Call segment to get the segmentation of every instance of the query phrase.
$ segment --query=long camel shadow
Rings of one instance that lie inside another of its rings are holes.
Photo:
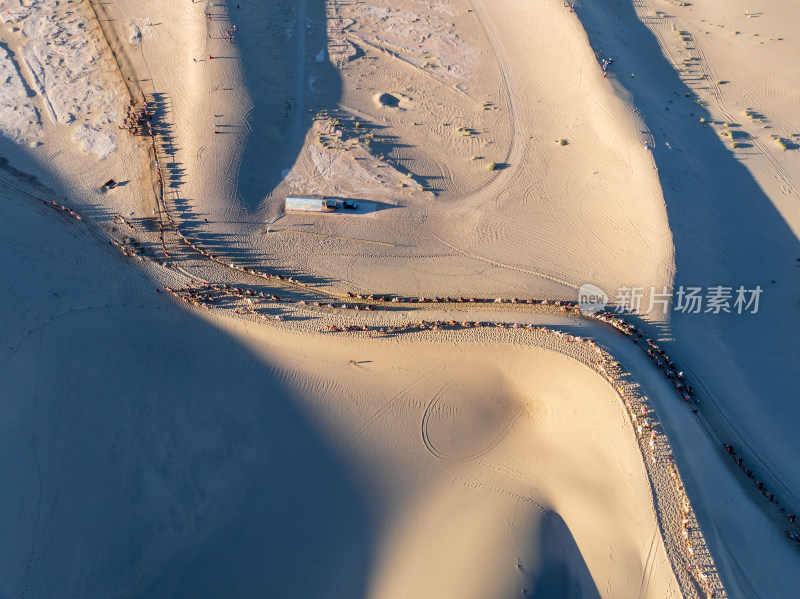
[[[326,4],[324,0],[298,0],[290,4],[291,10],[266,10],[257,3],[243,3],[238,10],[231,11],[237,20],[247,24],[248,33],[239,39],[243,67],[254,106],[246,118],[251,131],[246,142],[239,171],[238,192],[245,208],[251,210],[258,208],[271,191],[279,184],[285,172],[292,167],[301,151],[314,114],[321,107],[338,105],[341,93],[340,73],[327,58]]]
[[[751,147],[735,151],[725,146],[719,135],[706,123],[714,119],[664,55],[655,36],[638,17],[630,0],[611,0],[600,6],[587,1],[577,10],[594,49],[614,58],[613,72],[619,72],[618,83],[630,93],[655,139],[654,154],[675,246],[675,288],[700,287],[705,295],[709,287],[732,287],[731,313],[704,312],[692,315],[673,309],[671,316],[674,341],[664,343],[702,389],[701,409],[722,440],[736,444],[744,459],[786,505],[797,504],[800,481],[800,462],[787,458],[800,453],[800,444],[795,429],[798,413],[794,383],[787,374],[800,357],[800,347],[793,335],[782,332],[800,330],[800,313],[797,309],[800,241],[774,203],[736,155],[756,151]],[[762,288],[758,313],[738,313],[733,303],[740,285],[747,290]],[[774,174],[787,180],[782,181],[789,194],[794,184],[777,167]],[[706,86],[707,78],[695,82]]]

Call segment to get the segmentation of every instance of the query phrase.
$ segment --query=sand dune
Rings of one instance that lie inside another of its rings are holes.
[[[697,5],[649,0],[605,4],[504,0],[228,3],[123,2],[99,5],[1,1],[0,175],[3,314],[0,472],[4,472],[0,595],[118,596],[613,597],[705,596],[704,576],[718,596],[789,597],[797,586],[796,549],[784,536],[789,523],[753,484],[757,478],[790,510],[799,505],[793,337],[796,318],[798,241],[796,93],[791,87],[795,8],[769,0],[754,8],[740,2]],[[699,392],[690,410],[642,348],[596,320],[539,305],[416,303],[409,296],[534,297],[575,301],[581,284],[593,283],[613,297],[621,286],[674,290],[718,285],[764,289],[758,314],[655,312],[630,317],[680,364]],[[282,200],[289,194],[324,194],[371,203],[368,215],[286,214]],[[212,309],[193,309],[163,291],[193,287],[190,279],[252,290],[217,295]],[[153,143],[117,127],[130,98],[153,109]],[[422,327],[391,336],[376,329],[421,319],[513,323],[527,327]],[[403,296],[398,307],[358,298],[370,311],[344,310],[345,292]],[[721,446],[730,442],[754,474],[749,481]],[[276,274],[266,282],[241,265]],[[101,184],[112,176],[122,185],[105,192]],[[637,434],[637,409],[649,420]]]
[[[121,262],[85,232],[76,236],[36,205],[14,199],[2,224],[5,248],[33,242],[39,249],[16,276],[16,288],[40,300],[26,306],[7,294],[2,308],[12,326],[5,331],[3,472],[18,484],[3,487],[7,531],[2,551],[7,569],[4,588],[7,594],[60,595],[203,596],[328,592],[337,595],[404,596],[423,585],[431,596],[451,593],[479,597],[489,593],[551,588],[631,594],[646,577],[653,597],[675,592],[675,582],[662,548],[645,564],[655,524],[639,452],[615,394],[600,377],[568,358],[542,350],[461,345],[443,353],[437,345],[377,344],[327,339],[309,346],[306,337],[230,324],[227,318],[199,319],[156,295],[148,278],[131,271],[127,281],[116,276]],[[353,366],[346,357],[370,356]],[[484,573],[476,578],[463,576],[468,569]],[[58,261],[66,249],[70,262]]]

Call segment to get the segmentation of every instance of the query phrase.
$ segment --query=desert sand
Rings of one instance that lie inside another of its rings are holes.
[[[40,597],[300,597],[792,597],[800,583],[797,525],[786,517],[800,509],[796,391],[799,267],[797,79],[797,8],[773,0],[693,4],[655,0],[567,3],[545,0],[191,2],[81,2],[1,0],[0,5],[0,178],[4,343],[0,345],[2,456],[0,595]],[[707,310],[646,310],[656,295],[717,286],[762,290],[757,313]],[[641,288],[643,306],[615,326],[577,310],[578,289],[589,282],[620,306],[620,288]],[[356,213],[286,213],[283,199],[295,193],[358,199]],[[131,135],[128,108],[150,112]]]

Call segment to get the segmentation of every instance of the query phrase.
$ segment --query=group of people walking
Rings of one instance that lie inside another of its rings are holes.
[[[691,514],[690,504],[684,488],[674,459],[669,450],[667,442],[661,442],[656,423],[653,419],[653,410],[636,390],[627,385],[620,364],[600,348],[595,346],[596,358],[590,360],[591,365],[603,376],[607,379],[624,401],[627,413],[638,438],[643,456],[650,456],[645,460],[648,470],[667,472],[673,483],[673,505],[678,504],[680,512],[680,536],[688,571],[694,575],[694,579],[701,587],[707,598],[714,597],[715,593],[708,569],[702,565],[702,560],[698,554],[698,545],[702,539],[700,530]],[[669,500],[663,496],[661,501]]]
[[[618,316],[604,312],[598,312],[592,316],[597,319],[607,323],[631,338],[636,343],[642,346],[646,353],[662,371],[666,377],[672,380],[679,397],[692,406],[692,411],[697,415],[699,402],[695,394],[694,388],[686,382],[684,372],[679,370],[663,349],[659,348],[651,339],[645,339],[644,343],[640,343],[644,336],[643,331],[628,323]],[[800,531],[795,514],[789,512],[779,501],[773,492],[768,490],[765,484],[758,479],[752,469],[747,467],[743,459],[737,455],[731,444],[724,444],[725,449],[745,476],[755,484],[758,489],[769,503],[777,507],[779,513],[789,521],[790,528],[785,531],[788,538],[800,546]]]
[[[58,202],[52,201],[48,201],[42,200],[42,203],[46,206],[57,209],[68,214],[76,219],[76,220],[80,221],[84,220],[77,212],[63,204]]]
[[[756,487],[769,502],[776,505],[779,511],[792,526],[792,528],[785,530],[786,534],[789,539],[800,545],[800,537],[797,525],[797,517],[795,513],[790,513],[783,507],[780,504],[774,493],[770,491],[764,483],[756,478],[752,470],[748,467],[743,458],[739,456],[733,446],[725,443],[724,448],[734,461],[747,478],[751,480]]]
[[[141,132],[144,132],[145,127],[149,128],[152,135],[152,129],[149,124],[153,117],[153,112],[145,99],[143,106],[137,107],[131,98],[126,108],[126,114],[122,124],[119,128],[126,130],[132,135],[137,135]]]

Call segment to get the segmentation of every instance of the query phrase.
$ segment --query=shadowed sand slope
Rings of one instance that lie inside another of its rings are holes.
[[[540,536],[541,546],[549,548],[544,551],[538,572],[531,575],[531,585],[535,592],[527,594],[534,599],[545,599],[553,597],[599,599],[600,595],[569,529],[566,524],[557,513],[549,512],[541,527]]]
[[[298,408],[276,369],[237,342],[154,292],[156,286],[112,255],[84,229],[61,229],[65,223],[48,217],[39,203],[12,205],[0,223],[3,253],[30,251],[28,260],[2,262],[0,277],[8,286],[0,301],[5,323],[0,361],[0,445],[1,501],[0,596],[223,597],[332,595],[362,596],[370,561],[372,529],[363,494],[349,472]]]
[[[779,499],[797,504],[800,467],[798,460],[796,366],[800,354],[794,335],[781,333],[800,328],[798,271],[800,215],[796,203],[799,170],[795,150],[782,151],[768,135],[793,126],[780,112],[796,103],[779,80],[763,81],[763,69],[784,62],[788,46],[779,44],[783,6],[764,4],[769,19],[748,18],[745,4],[727,5],[720,11],[666,8],[660,15],[620,0],[603,7],[589,2],[578,11],[593,45],[614,56],[620,87],[631,93],[656,141],[654,152],[675,243],[676,288],[727,286],[735,299],[737,287],[762,289],[757,315],[708,311],[705,305],[699,314],[673,312],[671,334],[667,345],[704,384],[706,414],[721,440],[733,444],[759,480],[765,481]],[[746,594],[760,593],[761,585],[772,584],[773,563],[740,556],[751,568],[734,567],[731,572]],[[755,101],[774,117],[772,122],[763,114],[751,120],[744,112]],[[735,83],[731,93],[714,73],[728,72]],[[697,58],[689,71],[674,62],[690,54]],[[758,101],[759,95],[745,91],[755,80],[765,101]],[[735,543],[724,551],[740,554],[748,545]],[[735,58],[736,71],[720,58],[727,53]],[[759,60],[744,59],[751,51]],[[794,35],[781,40],[798,43]],[[756,42],[763,35],[768,46]]]

